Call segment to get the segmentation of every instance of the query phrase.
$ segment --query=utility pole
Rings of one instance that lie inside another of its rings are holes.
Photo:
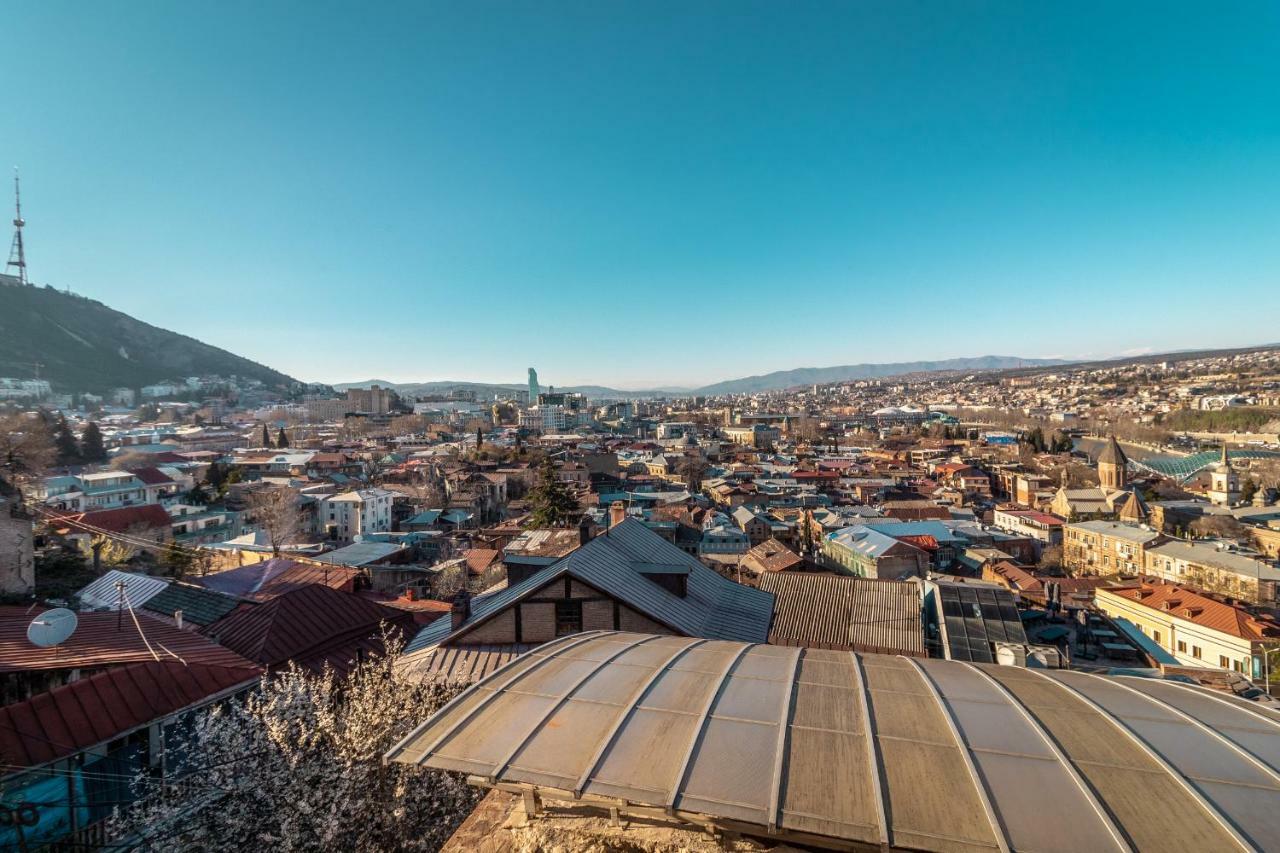
[[[117,616],[117,631],[119,632],[122,627],[123,612],[125,604],[125,597],[126,583],[123,579],[116,581],[115,586],[118,593]]]
[[[13,222],[15,229],[10,256],[6,266],[6,273],[11,266],[17,271],[15,276],[21,285],[29,285],[23,238],[23,229],[26,221],[22,218],[20,195],[20,183],[18,169],[15,165],[14,172],[15,202],[15,215]]]

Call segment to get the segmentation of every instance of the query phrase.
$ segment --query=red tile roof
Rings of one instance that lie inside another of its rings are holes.
[[[483,574],[486,569],[500,558],[500,551],[493,549],[473,549],[464,554],[468,570],[473,574]]]
[[[170,528],[171,519],[168,513],[161,505],[149,504],[88,512],[62,515],[50,519],[51,523],[58,525],[65,525],[77,529],[98,528],[118,533],[124,533],[136,528]]]
[[[0,762],[19,767],[37,766],[70,755],[187,708],[203,704],[219,695],[254,683],[262,669],[251,665],[233,667],[204,664],[184,665],[171,659],[120,666],[36,695],[30,699],[0,708]]]
[[[1280,624],[1270,617],[1253,615],[1245,608],[1219,601],[1190,588],[1155,580],[1131,586],[1105,589],[1109,593],[1129,599],[1151,608],[1168,612],[1172,615],[1198,625],[1251,641],[1280,639]]]
[[[381,605],[362,597],[338,591],[322,585],[311,584],[281,595],[262,605],[233,613],[203,628],[201,633],[256,662],[268,666],[277,666],[291,660],[317,672],[327,663],[339,672],[347,672],[360,651],[373,652],[381,650],[381,623],[386,622],[409,635],[417,631],[413,614]]]
[[[174,482],[174,480],[156,467],[152,466],[139,468],[129,469],[129,473],[132,474],[144,483],[150,485],[157,485]]]
[[[67,641],[52,649],[33,646],[25,635],[31,622],[45,608],[0,607],[0,673],[101,667],[151,661],[155,660],[129,614],[125,612],[121,618],[114,612],[80,613],[76,630]],[[160,658],[172,660],[174,654],[190,665],[198,663],[234,667],[252,666],[250,661],[196,633],[181,629],[140,611],[136,616],[147,640]]]

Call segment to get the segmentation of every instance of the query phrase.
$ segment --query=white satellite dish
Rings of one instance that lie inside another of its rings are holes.
[[[41,614],[32,621],[28,628],[27,637],[33,645],[44,648],[54,647],[68,639],[77,627],[78,618],[75,612],[65,608],[55,608]]]

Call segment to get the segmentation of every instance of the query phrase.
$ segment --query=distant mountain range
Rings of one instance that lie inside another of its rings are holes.
[[[153,326],[90,299],[45,287],[0,285],[0,376],[45,379],[58,392],[103,392],[118,387],[137,388],[171,379],[202,375],[236,376],[255,379],[272,388],[285,388],[297,381],[283,373],[180,334]]]
[[[724,381],[696,388],[667,387],[635,391],[627,391],[600,386],[555,386],[557,391],[580,393],[596,397],[634,398],[660,395],[675,396],[711,396],[761,392],[814,384],[822,384],[906,375],[915,373],[984,371],[1049,366],[1067,363],[1061,360],[1045,359],[1028,359],[1009,356],[983,356],[932,361],[881,363],[868,363],[819,368],[800,368]],[[492,384],[461,381],[441,381],[396,383],[378,379],[334,384],[335,389],[366,388],[373,384],[395,389],[399,394],[412,397],[446,393],[458,389],[484,394],[498,393],[526,389],[526,384]]]
[[[883,363],[867,363],[820,368],[800,368],[724,381],[701,387],[692,392],[701,395],[719,395],[762,392],[805,385],[835,383],[888,377],[919,373],[985,371],[1053,365],[1067,363],[1061,360],[1043,359],[1030,359],[1008,356],[987,356],[929,361]]]

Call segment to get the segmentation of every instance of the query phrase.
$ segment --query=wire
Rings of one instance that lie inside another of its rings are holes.
[[[192,557],[211,553],[211,549],[184,546],[174,542],[161,543],[139,536],[112,531],[77,519],[72,515],[60,514],[43,507],[37,507],[37,512],[41,513],[47,521],[60,523],[108,538],[138,547],[158,550],[162,552],[176,550]]]

